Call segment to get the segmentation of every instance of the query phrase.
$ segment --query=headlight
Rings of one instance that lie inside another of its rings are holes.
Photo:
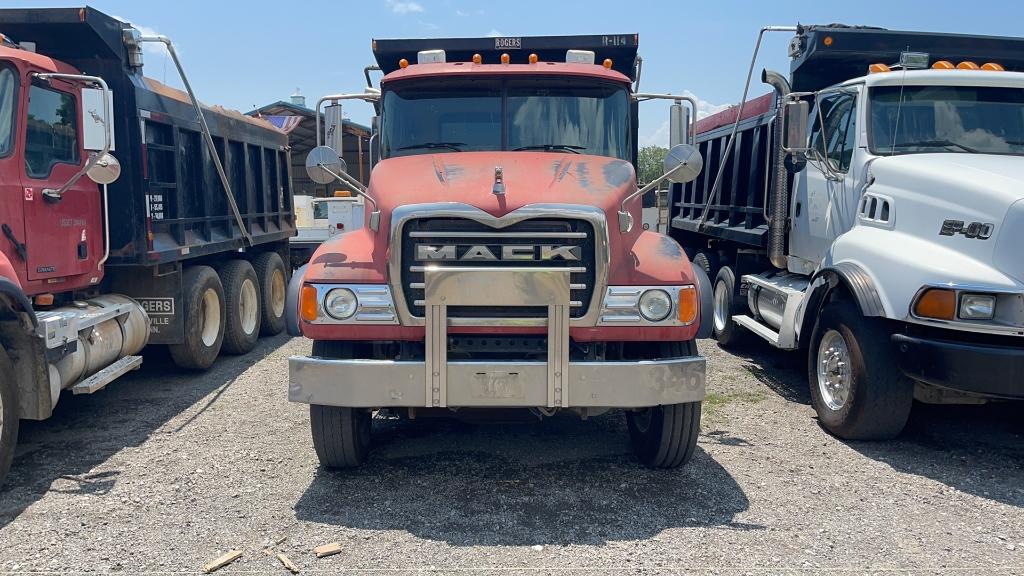
[[[672,310],[672,299],[666,291],[658,289],[647,290],[640,298],[639,303],[639,313],[647,320],[653,322],[658,322],[663,320],[668,317]]]
[[[994,318],[995,296],[991,295],[975,294],[962,294],[959,310],[959,318],[967,320],[988,320]]]
[[[358,308],[358,301],[354,293],[350,290],[346,288],[337,288],[329,291],[324,298],[324,310],[332,317],[339,320],[343,320],[352,316]]]

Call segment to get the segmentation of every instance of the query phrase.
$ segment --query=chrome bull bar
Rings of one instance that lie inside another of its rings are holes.
[[[426,336],[425,359],[427,407],[448,407],[448,361],[447,356],[448,306],[547,306],[547,312],[547,404],[549,408],[568,407],[570,300],[570,271],[563,268],[427,267],[425,271],[425,312]],[[486,375],[491,382],[501,382],[503,374]],[[509,319],[507,323],[490,325],[517,325],[516,319]]]

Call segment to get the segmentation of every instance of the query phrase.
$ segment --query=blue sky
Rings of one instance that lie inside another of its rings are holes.
[[[144,28],[169,36],[178,47],[190,79],[201,100],[245,111],[278,100],[285,100],[297,88],[313,102],[316,97],[333,92],[360,91],[364,85],[361,68],[373,62],[369,41],[374,37],[518,36],[572,34],[639,33],[644,65],[642,90],[656,92],[690,91],[710,106],[737,102],[757,33],[761,25],[838,22],[901,29],[1004,35],[1024,35],[1024,2],[974,0],[970,2],[853,0],[845,2],[745,2],[718,0],[710,2],[556,1],[369,0],[358,2],[315,0],[265,2],[257,0],[244,2],[180,0],[176,1],[96,0],[92,6]],[[641,143],[666,142],[667,104],[650,102],[641,108]],[[785,51],[790,34],[780,33],[768,36],[758,64],[783,71],[789,69]],[[157,44],[146,53],[146,75],[178,85],[174,68]],[[346,107],[346,114],[359,122],[369,119],[370,105],[355,103]],[[5,7],[67,6],[58,2],[5,0]],[[753,96],[767,91],[759,85],[754,85]]]

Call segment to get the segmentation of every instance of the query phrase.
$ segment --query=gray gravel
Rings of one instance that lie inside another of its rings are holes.
[[[670,572],[738,574],[815,573],[1024,573],[1024,430],[1020,405],[920,408],[901,440],[884,444],[839,442],[819,429],[809,405],[801,359],[754,344],[732,355],[705,341],[700,348],[710,357],[710,392],[697,454],[685,469],[665,472],[639,468],[632,457],[621,413],[581,421],[569,415],[540,422],[469,424],[443,420],[410,422],[382,419],[375,421],[375,453],[366,467],[342,474],[319,470],[311,447],[306,407],[286,402],[287,355],[309,351],[307,340],[267,339],[249,356],[223,359],[207,374],[180,374],[160,355],[150,354],[143,369],[95,396],[63,397],[54,419],[24,425],[14,468],[0,494],[0,572],[199,572],[201,566],[229,549],[242,550],[242,559],[216,573],[286,573],[272,554],[284,551],[306,574],[320,572],[598,573],[603,574]],[[317,560],[311,548],[336,540],[344,546],[342,554]]]

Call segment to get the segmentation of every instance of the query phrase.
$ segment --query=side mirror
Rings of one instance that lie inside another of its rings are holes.
[[[119,177],[121,172],[121,168],[117,159],[111,153],[106,153],[99,158],[87,171],[87,176],[94,182],[98,184],[105,185],[115,182]]]
[[[783,149],[789,152],[804,152],[807,148],[809,105],[808,101],[790,101],[785,104],[783,120],[785,124]]]
[[[305,164],[306,170],[309,177],[312,181],[318,184],[325,185],[329,184],[340,178],[341,174],[346,172],[347,168],[345,161],[339,157],[336,151],[329,146],[316,146],[307,156]]]
[[[673,147],[679,144],[690,144],[691,133],[690,109],[683,106],[680,101],[677,101],[670,106],[669,133],[669,144]]]
[[[684,184],[693,180],[701,173],[703,166],[703,160],[699,151],[695,146],[688,144],[679,144],[672,147],[666,155],[663,166],[668,180],[674,183]]]

